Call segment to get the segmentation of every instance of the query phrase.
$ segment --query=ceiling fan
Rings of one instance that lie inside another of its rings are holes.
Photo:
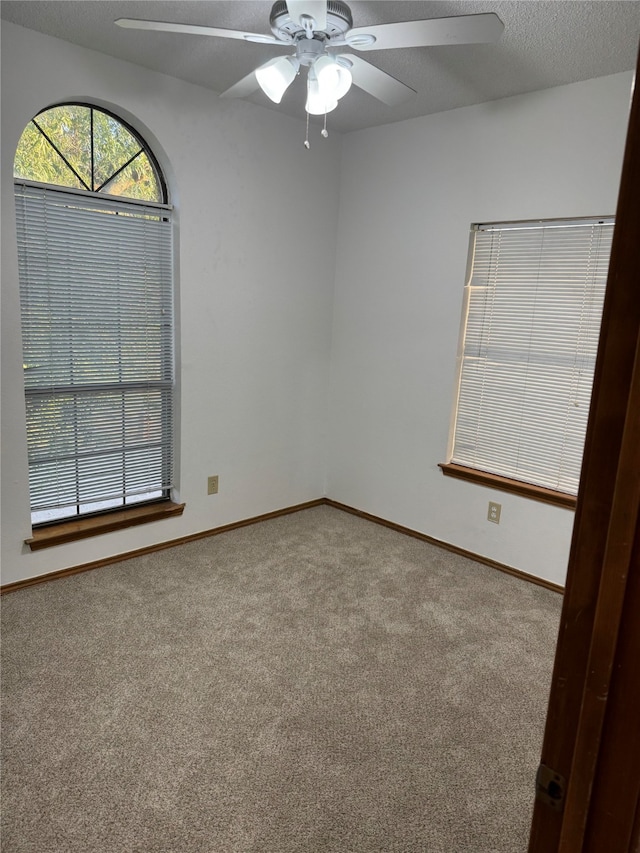
[[[269,22],[273,35],[197,25],[120,18],[114,22],[121,27],[211,36],[255,42],[293,49],[290,54],[270,59],[222,93],[221,97],[246,97],[261,88],[273,102],[278,103],[302,67],[307,67],[307,114],[324,115],[334,109],[353,83],[358,87],[387,105],[400,104],[415,94],[414,90],[349,50],[361,52],[414,47],[494,42],[498,40],[504,28],[503,23],[495,13],[487,13],[355,27],[349,6],[341,0],[280,0],[272,6]]]

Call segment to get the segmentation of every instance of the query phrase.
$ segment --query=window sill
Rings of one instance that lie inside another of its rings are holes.
[[[533,485],[494,474],[470,468],[453,463],[440,463],[439,465],[444,475],[500,490],[561,507],[575,509],[576,503],[576,496]]]
[[[181,515],[186,505],[167,501],[158,503],[134,507],[97,516],[53,524],[34,530],[31,538],[24,541],[33,552],[34,551],[139,525]]]

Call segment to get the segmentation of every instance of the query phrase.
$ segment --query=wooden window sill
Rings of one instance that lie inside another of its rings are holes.
[[[452,463],[440,463],[439,465],[444,475],[486,486],[550,504],[566,508],[575,509],[576,503],[576,496],[519,481]]]
[[[182,515],[186,504],[177,504],[171,501],[163,501],[158,503],[131,507],[102,515],[60,522],[33,530],[32,537],[24,541],[32,551],[38,550],[142,524]]]

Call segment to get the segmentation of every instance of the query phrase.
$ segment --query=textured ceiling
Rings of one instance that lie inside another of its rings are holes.
[[[506,26],[499,43],[487,45],[463,45],[366,52],[361,56],[418,91],[406,104],[390,108],[354,86],[329,118],[330,128],[346,132],[635,68],[640,32],[640,2],[539,0],[439,0],[426,2],[393,0],[355,0],[350,4],[355,26],[494,11]],[[142,18],[270,33],[268,19],[272,3],[238,0],[80,0],[3,0],[0,7],[2,19],[222,92],[266,60],[283,52],[281,48],[211,37],[120,29],[112,23],[119,17]],[[280,105],[273,105],[260,91],[248,99],[274,110],[302,117],[304,113],[304,82],[297,78]]]

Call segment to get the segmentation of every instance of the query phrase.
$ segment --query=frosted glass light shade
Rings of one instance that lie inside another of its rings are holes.
[[[265,94],[275,103],[280,103],[285,92],[295,77],[299,67],[299,61],[294,57],[285,56],[273,59],[256,69],[255,73],[258,84]]]
[[[308,78],[307,91],[306,111],[310,114],[315,115],[321,115],[330,112],[336,108],[338,104],[337,99],[328,98],[323,95],[320,89],[318,80],[310,73]]]
[[[352,76],[350,71],[328,55],[323,55],[317,59],[314,65],[315,76],[316,76],[321,94],[328,101],[336,101],[340,99],[347,93],[351,86],[352,82]]]

